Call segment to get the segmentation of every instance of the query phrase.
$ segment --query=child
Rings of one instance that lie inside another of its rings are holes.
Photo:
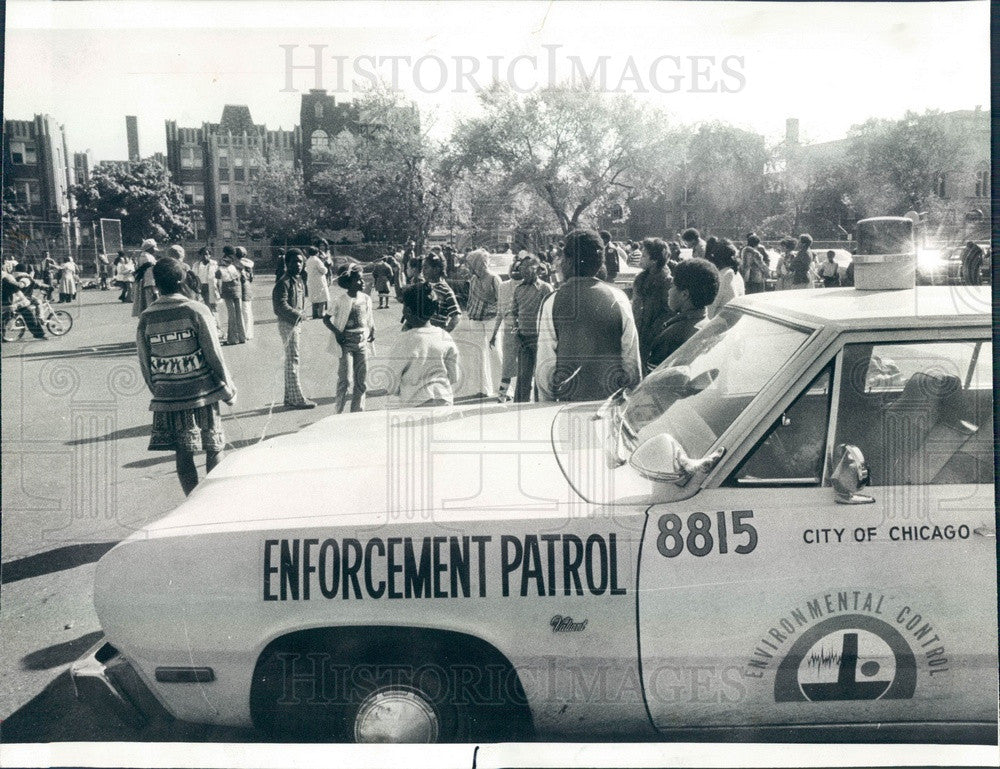
[[[840,284],[838,266],[835,261],[835,252],[832,250],[827,250],[827,261],[822,264],[819,268],[818,273],[823,282],[824,287],[838,287]]]
[[[337,388],[337,412],[342,413],[345,407],[348,384],[348,368],[353,360],[353,384],[351,412],[364,411],[367,371],[367,347],[376,338],[370,297],[364,293],[364,282],[360,269],[353,265],[338,278],[338,285],[345,293],[339,293],[334,300],[332,316],[329,312],[323,315],[324,324],[333,332],[341,349]]]
[[[392,280],[393,272],[391,267],[388,262],[386,257],[374,264],[372,272],[375,291],[378,293],[379,301],[378,309],[389,308],[390,281]]]
[[[167,256],[150,267],[159,296],[140,316],[137,333],[137,344],[140,367],[153,397],[150,406],[154,415],[149,450],[175,450],[178,476],[184,493],[189,494],[199,482],[193,454],[200,449],[206,450],[206,472],[210,472],[220,461],[225,442],[219,410],[219,400],[232,405],[237,397],[215,332],[215,322],[209,309],[199,301],[192,300],[181,293],[186,271],[177,260]]]
[[[404,321],[406,325],[393,348],[389,361],[393,376],[390,383],[390,394],[399,394],[401,407],[441,406],[453,404],[455,386],[458,382],[458,350],[450,334],[441,328],[430,324],[430,319],[439,312],[437,297],[430,285],[424,282],[418,282],[405,288],[402,293]]]

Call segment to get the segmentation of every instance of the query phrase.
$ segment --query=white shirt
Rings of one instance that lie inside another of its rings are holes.
[[[459,379],[458,350],[450,334],[442,329],[429,325],[403,331],[397,339],[387,362],[392,375],[389,386],[391,393],[400,395],[400,405],[407,407],[419,406],[433,399],[445,401],[449,405],[453,403],[454,392],[453,388]]]
[[[360,309],[361,320],[364,325],[365,333],[364,340],[368,339],[374,330],[374,320],[371,299],[369,295],[359,291],[356,297],[352,298],[344,291],[334,298],[330,314],[333,325],[340,331],[344,330],[353,306],[357,305]]]
[[[319,255],[312,255],[306,261],[305,267],[306,277],[306,285],[309,301],[314,304],[331,302],[326,279],[328,269]]]
[[[216,275],[219,268],[218,264],[215,260],[211,259],[206,263],[200,259],[193,265],[193,270],[199,281],[202,286],[208,286],[208,302],[217,302],[219,296]]]
[[[707,320],[713,318],[723,306],[733,299],[745,295],[745,286],[743,278],[731,268],[726,268],[720,271],[719,282],[719,291],[714,301],[706,309]]]

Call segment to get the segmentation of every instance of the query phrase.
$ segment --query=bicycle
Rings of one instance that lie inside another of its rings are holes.
[[[57,310],[52,307],[48,299],[43,298],[39,300],[36,308],[40,324],[50,335],[57,337],[62,336],[69,332],[73,325],[73,316],[68,312],[61,309]],[[19,341],[24,335],[28,328],[20,313],[5,306],[3,313],[2,340],[6,342]]]

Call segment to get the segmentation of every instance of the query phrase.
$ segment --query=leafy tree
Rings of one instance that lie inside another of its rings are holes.
[[[671,185],[678,189],[687,191],[688,197],[696,206],[700,215],[699,227],[704,231],[736,237],[757,227],[767,212],[767,198],[764,172],[768,159],[768,153],[762,136],[725,123],[713,122],[699,126],[688,138],[684,146],[684,161],[680,171],[679,184]]]
[[[4,185],[2,197],[2,233],[5,247],[14,247],[23,252],[29,237],[25,224],[28,212],[18,199],[14,186]]]
[[[948,122],[936,111],[921,115],[909,111],[902,120],[871,119],[851,129],[848,139],[848,161],[854,172],[853,196],[865,216],[901,214],[911,209],[921,211],[933,208],[935,204],[935,182],[938,174],[946,169],[955,167],[963,144],[962,127]]]
[[[401,241],[410,238],[422,243],[447,197],[437,170],[438,152],[421,131],[419,112],[395,93],[384,89],[373,89],[358,104],[363,126],[357,133],[343,132],[334,138],[329,149],[327,168],[313,178],[310,193],[325,200],[327,225],[357,227],[368,241]]]
[[[455,150],[454,162],[461,167],[497,179],[500,187],[512,196],[527,190],[545,204],[555,224],[565,233],[594,221],[597,212],[610,202],[621,202],[653,179],[652,169],[674,150],[662,116],[644,108],[628,97],[611,98],[585,87],[556,86],[520,97],[506,86],[496,85],[479,94],[483,114],[459,123],[452,139]]]
[[[843,159],[815,165],[808,163],[800,147],[784,160],[784,168],[778,177],[780,181],[773,193],[776,213],[762,221],[758,233],[765,237],[776,237],[807,232],[818,238],[838,239],[846,235],[846,227],[856,219],[852,206],[853,182],[849,167]]]
[[[278,163],[260,165],[258,174],[248,182],[247,190],[249,198],[245,220],[251,232],[269,237],[274,244],[299,243],[307,241],[317,226],[322,212],[322,206],[306,195],[302,174],[293,167]]]
[[[82,222],[95,223],[102,218],[121,219],[123,242],[137,243],[148,236],[163,241],[182,239],[192,234],[190,208],[184,201],[182,189],[171,181],[169,173],[159,162],[144,160],[118,164],[100,165],[92,172],[89,180],[72,188],[78,217]]]

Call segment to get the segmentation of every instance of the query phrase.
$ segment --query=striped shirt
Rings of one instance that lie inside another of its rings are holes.
[[[511,314],[514,321],[514,327],[518,334],[527,337],[537,337],[539,310],[544,299],[554,291],[550,283],[536,279],[534,283],[523,282],[515,287]]]
[[[438,300],[438,311],[430,320],[431,324],[440,328],[444,329],[448,324],[449,319],[461,315],[461,311],[456,297],[453,291],[446,281],[440,280],[429,284],[435,290]]]
[[[470,319],[476,321],[491,320],[497,316],[499,292],[501,281],[498,275],[489,272],[484,279],[474,274],[470,280],[467,313]]]

